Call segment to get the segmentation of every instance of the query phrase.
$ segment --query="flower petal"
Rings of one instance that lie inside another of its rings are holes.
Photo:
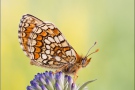
[[[55,84],[56,90],[62,90],[62,87],[57,83]]]

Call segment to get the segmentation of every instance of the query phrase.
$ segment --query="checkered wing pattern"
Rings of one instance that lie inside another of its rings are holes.
[[[61,67],[67,64],[72,63],[72,64],[76,62],[77,58],[77,54],[75,50],[69,44],[62,34],[54,24],[48,22],[44,22],[41,20],[31,15],[27,14],[22,17],[19,27],[18,35],[20,44],[23,50],[27,56],[31,59],[31,63],[35,65],[45,67],[52,68],[56,68],[56,69]]]

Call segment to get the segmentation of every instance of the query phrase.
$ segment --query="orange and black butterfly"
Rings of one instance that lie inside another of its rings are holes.
[[[90,54],[85,56],[84,57],[77,54],[77,53],[70,44],[69,44],[60,31],[55,25],[49,22],[44,22],[41,20],[29,14],[26,14],[25,16],[24,14],[20,22],[18,34],[19,41],[22,48],[25,53],[30,59],[30,61],[32,65],[41,66],[41,67],[57,69],[56,72],[62,71],[65,73],[70,74],[74,74],[75,77],[77,77],[77,72],[80,68],[85,67],[88,65],[91,59],[92,58],[86,58],[90,55],[98,51],[98,49]],[[95,42],[94,44],[89,50],[97,43]]]

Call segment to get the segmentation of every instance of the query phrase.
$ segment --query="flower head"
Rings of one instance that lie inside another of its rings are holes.
[[[59,72],[55,74],[54,75],[52,71],[47,72],[49,71],[47,71],[43,73],[37,73],[39,74],[35,75],[34,79],[31,81],[30,82],[31,85],[29,86],[27,86],[27,90],[84,90],[84,87],[89,83],[94,81],[96,80],[89,81],[85,83],[81,86],[79,88],[74,82],[73,84],[73,80],[72,77],[68,75],[64,75],[64,73],[60,72]]]

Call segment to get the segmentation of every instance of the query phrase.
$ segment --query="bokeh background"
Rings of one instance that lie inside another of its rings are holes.
[[[90,51],[95,51],[98,47],[101,51],[92,55],[92,60],[90,64],[85,68],[81,69],[78,73],[79,77],[76,82],[78,84],[82,84],[87,81],[94,79],[98,79],[98,80],[88,85],[89,90],[134,90],[134,30],[134,0],[75,0],[1,0],[1,12],[2,10],[1,17],[1,48],[2,52],[1,67],[1,90],[25,90],[27,85],[30,85],[30,80],[32,80],[35,74],[39,72],[43,72],[48,69],[29,65],[29,58],[26,57],[20,47],[18,40],[18,26],[22,15],[27,14],[31,14],[39,18],[44,21],[49,21],[54,23],[61,31],[69,42],[79,54],[85,55],[90,47],[91,47],[96,40],[99,43]]]

